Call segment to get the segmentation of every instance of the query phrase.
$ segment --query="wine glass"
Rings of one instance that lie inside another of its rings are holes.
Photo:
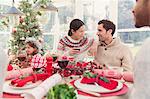
[[[65,84],[66,82],[65,75],[65,71],[67,66],[69,62],[69,60],[58,60],[57,63],[58,61],[58,66],[61,68],[60,73],[64,81]]]
[[[61,69],[65,69],[67,66],[69,62],[69,60],[58,60],[58,65]]]

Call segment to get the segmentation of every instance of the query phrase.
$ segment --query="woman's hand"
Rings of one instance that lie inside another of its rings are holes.
[[[72,56],[80,52],[80,50],[78,49],[70,49],[69,54]]]

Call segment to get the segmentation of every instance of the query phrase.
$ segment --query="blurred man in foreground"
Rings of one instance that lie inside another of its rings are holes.
[[[150,45],[149,47],[150,42],[150,38],[148,38],[144,43],[141,48],[139,52],[137,54],[134,61],[134,87],[132,92],[131,99],[149,99],[150,97],[150,86],[149,81],[150,83],[150,76],[149,78],[150,72]],[[133,8],[133,12],[135,19],[135,25],[137,28],[146,26],[150,27],[150,0],[137,0],[136,3],[136,5],[134,9]]]

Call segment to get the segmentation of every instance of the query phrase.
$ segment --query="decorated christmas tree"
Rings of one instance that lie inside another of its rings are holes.
[[[12,29],[11,37],[12,37],[10,41],[10,50],[13,54],[17,55],[15,54],[20,50],[24,50],[25,46],[25,42],[26,38],[31,37],[35,38],[37,39],[41,37],[42,35],[39,25],[37,17],[38,15],[42,15],[41,14],[39,11],[35,11],[32,7],[32,6],[31,2],[30,4],[28,0],[22,0],[20,3],[19,7],[20,11],[21,11],[25,14],[24,15],[19,17],[19,24]]]

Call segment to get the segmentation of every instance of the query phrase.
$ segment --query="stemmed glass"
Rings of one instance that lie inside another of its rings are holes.
[[[58,66],[62,69],[60,71],[62,78],[63,76],[64,82],[66,82],[64,72],[65,74],[65,70],[69,62],[69,60],[58,60],[57,63],[58,61]]]
[[[58,60],[58,65],[61,69],[65,69],[67,67],[69,60]]]

